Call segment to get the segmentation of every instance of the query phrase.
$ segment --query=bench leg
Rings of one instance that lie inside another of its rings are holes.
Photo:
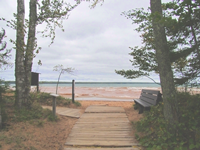
[[[144,110],[144,107],[140,105],[139,108],[139,114],[142,114]]]
[[[134,106],[134,110],[136,110],[140,107],[138,103],[135,103]]]

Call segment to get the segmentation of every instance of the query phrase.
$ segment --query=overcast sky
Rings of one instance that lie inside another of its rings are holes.
[[[131,20],[125,17],[120,13],[136,8],[146,8],[150,6],[149,0],[142,0],[138,1],[134,0],[104,0],[103,6],[98,5],[93,9],[89,8],[90,3],[84,1],[70,13],[69,18],[62,23],[66,32],[63,32],[59,29],[56,30],[56,37],[53,44],[49,47],[51,42],[50,38],[43,38],[37,34],[38,46],[42,47],[42,49],[34,60],[32,71],[41,73],[40,76],[40,81],[53,81],[58,79],[58,72],[53,71],[54,65],[62,64],[65,68],[70,67],[75,68],[74,75],[65,74],[61,76],[61,81],[70,81],[74,79],[77,81],[96,81],[101,82],[105,81],[114,82],[125,82],[132,81],[145,82],[143,81],[152,82],[151,80],[145,77],[137,79],[126,79],[115,73],[115,70],[128,69],[134,69],[130,62],[131,56],[128,54],[132,51],[128,47],[141,46],[141,40],[138,33],[134,30],[136,25],[132,24]],[[11,19],[16,10],[16,0],[0,0],[0,17],[3,17]],[[0,78],[7,80],[15,80],[14,71],[15,49],[12,52],[12,57],[10,61],[13,63],[13,67],[4,71],[0,71]],[[16,34],[15,31],[6,27],[4,22],[0,21],[0,27],[2,27],[6,30],[7,40],[11,38],[15,39]],[[159,77],[155,75],[150,76],[159,82]],[[42,66],[38,66],[37,61],[42,60]],[[12,48],[12,44],[8,42],[7,48]],[[26,9],[26,16],[28,16],[28,9]],[[41,25],[38,29],[43,29]],[[28,4],[28,0],[24,1]]]

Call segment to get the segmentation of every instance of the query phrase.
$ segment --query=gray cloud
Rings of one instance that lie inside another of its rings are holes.
[[[102,6],[98,5],[93,9],[89,9],[89,3],[83,2],[71,12],[68,19],[63,22],[64,32],[59,29],[56,29],[56,37],[54,43],[49,47],[51,40],[48,38],[43,38],[38,35],[37,36],[38,45],[42,47],[42,50],[36,56],[33,63],[33,71],[41,73],[40,78],[41,81],[50,80],[57,80],[58,72],[53,72],[53,67],[58,64],[62,64],[66,67],[72,67],[76,69],[73,75],[66,74],[62,75],[61,80],[68,81],[74,79],[78,81],[151,81],[146,78],[131,80],[126,79],[115,73],[115,69],[119,70],[122,69],[132,69],[131,63],[128,61],[132,58],[127,54],[131,52],[130,48],[141,44],[141,40],[138,33],[134,32],[135,25],[132,24],[131,20],[127,20],[121,13],[128,10],[140,7],[145,7],[146,9],[149,5],[149,0],[136,1],[128,0],[124,1],[120,0],[105,0]],[[6,1],[0,1],[0,10],[1,8],[0,16],[10,19],[12,18],[12,13],[16,11],[16,2]],[[14,80],[14,67],[5,71],[1,71],[1,77],[7,80]],[[5,27],[4,23],[0,21],[0,26],[6,28],[7,37],[15,39],[15,31]],[[43,65],[38,67],[37,63],[40,59]],[[38,30],[43,30],[44,25],[38,26]],[[12,51],[13,56],[11,61],[14,62],[15,53]],[[158,77],[153,74],[152,76],[158,81]],[[25,0],[27,5],[28,0]]]

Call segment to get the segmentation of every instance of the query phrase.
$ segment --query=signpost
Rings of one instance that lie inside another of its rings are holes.
[[[56,94],[50,94],[53,98],[52,106],[52,110],[54,118],[56,117],[56,97],[60,96]]]

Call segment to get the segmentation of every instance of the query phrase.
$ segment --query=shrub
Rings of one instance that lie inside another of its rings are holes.
[[[52,111],[51,110],[43,109],[39,103],[35,102],[31,105],[31,108],[24,107],[19,110],[20,109],[16,109],[15,111],[15,114],[13,120],[19,122],[23,121],[27,121],[35,119],[47,118],[51,113],[52,115]]]
[[[30,94],[31,102],[34,103],[32,102],[36,101],[41,104],[46,105],[52,105],[52,99],[53,99],[51,95],[49,94],[51,93],[43,93],[45,92],[38,93],[34,93],[36,92]],[[58,106],[62,106],[64,105],[66,106],[71,104],[71,99],[65,98],[61,96],[58,96],[56,99],[56,103]]]
[[[32,102],[36,101],[43,104],[47,104],[51,103],[52,105],[52,95],[51,97],[50,93],[46,93],[42,92],[39,93],[33,92],[31,93],[30,94],[30,98]]]
[[[55,116],[51,113],[52,114],[49,114],[48,118],[47,116],[48,120],[49,121],[50,121],[54,122],[59,120],[59,118],[57,116],[53,117]]]
[[[163,149],[170,150],[195,150],[200,149],[200,95],[191,95],[188,93],[178,93],[178,102],[179,118],[179,122],[176,126],[172,127],[169,124],[164,118],[163,111],[163,102],[158,105],[151,108],[150,112],[146,112],[144,113],[144,117],[140,121],[135,123],[135,124],[137,131],[143,133],[141,134],[136,134],[136,137],[144,147],[147,147],[147,150],[159,150]],[[173,128],[173,132],[171,132],[172,130]]]
[[[58,96],[56,99],[56,101],[57,105],[61,105],[59,106],[65,105],[66,106],[71,104],[71,99],[65,98],[61,96]]]
[[[0,129],[1,127],[6,120],[7,120],[7,116],[5,108],[5,104],[6,100],[4,96],[2,95],[7,92],[5,91],[9,88],[9,84],[0,79],[0,119],[1,117],[0,124]]]
[[[74,103],[77,107],[81,106],[81,103],[77,101],[74,102]]]

